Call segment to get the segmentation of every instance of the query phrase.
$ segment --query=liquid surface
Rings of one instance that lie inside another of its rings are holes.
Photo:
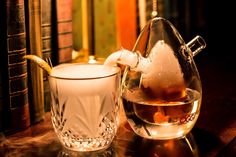
[[[55,77],[66,78],[76,78],[81,79],[88,78],[92,78],[107,77],[114,74],[118,73],[119,69],[118,67],[107,66],[96,64],[62,64],[53,68],[51,72],[51,76]]]
[[[194,90],[186,89],[186,94],[185,98],[175,99],[171,101],[163,100],[156,100],[150,99],[144,94],[142,90],[138,89],[131,90],[133,91],[127,90],[123,95],[123,101],[124,107],[128,121],[133,129],[137,134],[146,138],[157,139],[167,139],[174,138],[182,136],[191,130],[196,121],[199,114],[201,99],[200,93]]]

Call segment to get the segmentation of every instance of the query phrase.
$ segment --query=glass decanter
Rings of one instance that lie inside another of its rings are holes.
[[[192,57],[205,48],[206,44],[203,38],[198,36],[186,44],[177,30],[169,21],[161,17],[157,17],[148,22],[141,32],[132,51],[133,52],[123,49],[112,54],[107,58],[105,64],[112,64],[117,63],[126,65],[123,75],[122,82],[122,99],[125,112],[128,122],[135,133],[143,137],[151,139],[168,139],[177,138],[185,135],[190,132],[197,120],[199,115],[202,97],[202,89],[201,82],[197,68]]]

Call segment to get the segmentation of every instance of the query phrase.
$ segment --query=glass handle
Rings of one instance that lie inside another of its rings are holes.
[[[198,35],[186,44],[190,49],[192,52],[193,56],[196,56],[200,51],[206,47],[206,43],[205,40],[200,36]]]

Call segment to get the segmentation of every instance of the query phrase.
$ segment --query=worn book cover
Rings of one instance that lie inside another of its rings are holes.
[[[50,0],[42,0],[41,15],[41,29],[42,33],[41,34],[42,48],[42,52],[43,58],[44,60],[48,59],[52,57],[52,33],[51,28],[52,30],[52,1]],[[46,71],[43,71],[43,75],[44,95],[44,104],[45,112],[51,111],[50,110],[50,97],[49,84]]]
[[[70,62],[72,59],[73,42],[72,29],[72,0],[52,0],[52,47],[52,60],[55,66],[56,65],[60,63]]]
[[[76,51],[81,51],[79,50],[83,49],[83,37],[82,33],[83,28],[81,27],[83,27],[82,20],[82,13],[83,15],[82,10],[83,10],[82,5],[82,0],[73,0],[72,21],[73,44],[73,49]]]
[[[116,13],[116,1],[108,0],[94,0],[94,8],[93,6],[94,11],[93,15],[94,17],[94,39],[95,49],[94,47],[95,52],[95,56],[99,58],[105,58],[109,56],[110,54],[118,49],[117,40],[117,29],[116,20],[117,22]]]
[[[28,61],[28,77],[29,97],[30,113],[31,123],[33,124],[38,122],[44,119],[44,98],[43,77],[43,70],[36,64],[34,62]],[[26,0],[25,6],[26,6],[26,18],[27,46],[27,54],[37,55],[37,56],[42,58],[43,56],[42,52],[41,27],[41,0]]]
[[[136,1],[137,0],[128,0],[130,1],[124,0],[117,0],[116,3],[116,8],[117,12],[116,16],[117,30],[117,37],[118,47],[122,47],[129,50],[132,50],[136,41],[137,37],[138,22],[137,18],[138,16],[137,12],[138,8],[137,9],[138,5]]]
[[[24,0],[2,0],[0,3],[0,11],[1,9],[0,18],[0,45],[1,53],[0,53],[1,89],[2,90],[0,100],[1,108],[3,112],[1,115],[3,127],[3,131],[7,134],[15,133],[16,132],[25,129],[30,126],[30,119],[28,99],[27,71],[27,64],[23,57],[26,53],[26,42],[25,19],[25,11]]]

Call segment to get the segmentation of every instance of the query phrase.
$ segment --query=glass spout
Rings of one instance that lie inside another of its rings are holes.
[[[196,56],[200,51],[206,47],[206,43],[205,40],[200,36],[198,35],[186,44],[189,49],[190,47],[190,49],[192,52],[193,56]]]
[[[133,52],[125,49],[121,49],[113,53],[105,60],[104,65],[107,65],[114,66],[118,63],[129,67],[133,70],[135,71],[139,71],[144,72],[147,64],[148,65],[149,61],[150,62],[148,58],[143,57],[137,52]]]
[[[112,53],[113,54],[109,55],[107,59],[105,60],[104,65],[107,65],[114,66],[118,63],[122,64],[123,65],[127,65],[131,67],[135,67],[138,61],[138,57],[137,54],[130,51],[122,48],[122,49]]]

